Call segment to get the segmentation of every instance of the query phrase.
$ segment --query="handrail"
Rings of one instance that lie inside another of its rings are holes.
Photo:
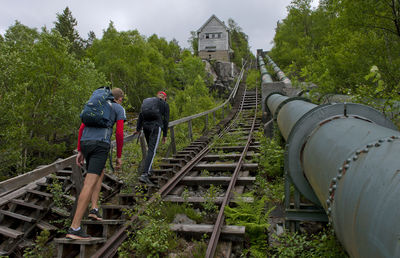
[[[216,111],[224,106],[232,99],[236,96],[236,93],[239,85],[242,79],[244,72],[244,68],[246,64],[244,64],[241,69],[240,75],[239,76],[236,82],[235,86],[227,100],[222,104],[221,105],[210,110],[204,111],[204,112],[193,115],[179,119],[173,121],[168,124],[168,126],[169,128],[188,121],[198,118]]]
[[[4,196],[29,183],[46,176],[68,166],[72,166],[75,164],[76,154],[62,160],[52,163],[41,168],[38,168],[26,173],[17,176],[0,182],[0,196]],[[231,93],[229,97],[224,103],[219,106],[207,111],[187,117],[176,120],[169,123],[169,128],[175,126],[184,122],[187,122],[210,113],[214,112],[228,103],[235,96],[240,82],[243,76],[245,64],[244,64],[235,86]],[[124,142],[128,142],[133,140],[137,138],[137,135],[130,135],[124,138]]]

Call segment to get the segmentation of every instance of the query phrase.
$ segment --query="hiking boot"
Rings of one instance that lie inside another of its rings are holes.
[[[102,218],[100,214],[98,208],[97,210],[95,209],[91,209],[89,212],[89,213],[88,217],[92,219],[93,220],[103,221],[102,220]]]
[[[66,238],[68,238],[78,240],[87,240],[91,238],[91,236],[85,233],[82,228],[76,231],[71,228],[69,228],[67,234],[66,233]]]
[[[150,186],[155,186],[153,182],[148,178],[149,177],[145,175],[141,175],[141,178],[140,176],[139,181],[146,184]]]
[[[152,177],[154,175],[154,171],[153,170],[149,170],[148,173],[148,177]]]

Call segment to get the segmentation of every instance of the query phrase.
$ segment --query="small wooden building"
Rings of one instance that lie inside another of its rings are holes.
[[[230,56],[233,52],[230,47],[230,38],[229,31],[228,27],[213,14],[197,32],[198,40],[198,45],[199,57],[203,59],[210,59],[226,62],[230,62]]]

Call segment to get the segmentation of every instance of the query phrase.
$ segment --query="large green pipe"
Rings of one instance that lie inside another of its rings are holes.
[[[324,208],[331,222],[340,241],[351,257],[400,257],[400,225],[399,221],[400,215],[400,133],[392,123],[376,110],[366,106],[358,104],[346,103],[318,106],[296,98],[288,98],[279,94],[271,94],[266,100],[269,110],[278,122],[278,126],[287,142],[285,158],[285,169],[291,178],[297,189],[306,197]]]
[[[268,83],[272,83],[273,81],[267,70],[265,66],[265,64],[262,57],[260,56],[258,56],[258,64],[260,69],[261,77],[262,82]]]

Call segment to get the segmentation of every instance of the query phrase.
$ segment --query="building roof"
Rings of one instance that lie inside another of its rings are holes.
[[[197,33],[201,32],[208,23],[213,19],[217,20],[228,32],[229,30],[228,28],[225,24],[225,23],[220,20],[213,14],[197,31]]]

